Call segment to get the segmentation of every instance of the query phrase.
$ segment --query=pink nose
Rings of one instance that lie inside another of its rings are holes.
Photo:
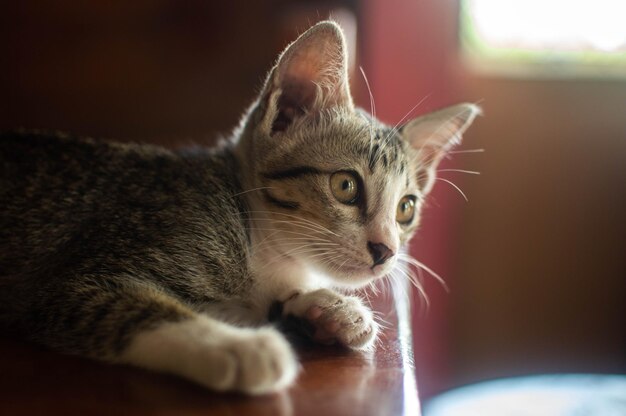
[[[368,250],[372,256],[373,262],[373,266],[381,265],[385,263],[388,259],[394,256],[394,254],[392,250],[388,248],[385,244],[381,243],[372,243],[370,240],[367,244]]]

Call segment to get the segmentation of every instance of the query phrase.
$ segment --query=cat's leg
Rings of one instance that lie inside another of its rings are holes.
[[[378,325],[374,320],[372,311],[357,297],[343,295],[328,289],[319,289],[311,292],[301,293],[297,292],[284,302],[282,311],[283,317],[295,317],[307,322],[305,332],[318,342],[327,343],[336,341],[343,345],[355,349],[367,349],[374,345],[378,331]]]
[[[102,281],[74,279],[71,284],[40,293],[30,312],[29,330],[37,341],[63,352],[78,354],[111,362],[124,363],[181,376],[215,390],[226,391],[234,390],[255,394],[271,392],[287,386],[294,380],[298,367],[294,353],[285,338],[273,328],[239,328],[219,321],[204,314],[198,314],[182,303],[151,285],[119,279]]]
[[[120,361],[154,370],[177,374],[219,391],[235,390],[255,394],[273,392],[288,386],[294,379],[297,373],[298,365],[293,352],[284,337],[273,328],[237,328],[203,315],[199,315],[183,321],[162,324],[152,329],[139,332],[120,356]]]

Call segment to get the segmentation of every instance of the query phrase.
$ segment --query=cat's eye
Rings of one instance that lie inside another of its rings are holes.
[[[398,223],[403,224],[407,224],[411,222],[415,214],[415,196],[404,196],[400,201],[397,207],[396,219]]]
[[[341,171],[333,174],[330,178],[330,187],[333,194],[339,202],[350,205],[354,204],[359,196],[358,181],[354,174],[347,172]]]

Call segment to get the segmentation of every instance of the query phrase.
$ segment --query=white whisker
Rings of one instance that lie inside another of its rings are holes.
[[[359,68],[362,75],[364,79],[369,95],[370,101],[371,113],[373,117],[376,117],[376,109],[374,100],[372,92],[367,76],[366,76],[362,66],[359,67]]]
[[[386,135],[385,142],[386,142],[389,137],[393,136],[397,131],[400,125],[408,118],[411,113],[427,99],[430,97],[430,93],[418,101],[418,103],[413,106],[393,127],[391,131],[387,137]]]
[[[462,196],[465,200],[467,202],[469,201],[467,197],[463,191],[456,185],[452,182],[448,180],[443,178],[437,177],[436,180],[439,180],[447,183],[454,187]]]
[[[426,292],[423,286],[420,281],[421,277],[417,277],[416,277],[409,272],[405,270],[401,270],[401,273],[403,273],[415,288],[417,291],[420,297],[424,302],[424,309],[421,313],[427,312],[430,306],[430,301]],[[421,268],[416,268],[417,272],[419,276],[421,276]]]
[[[311,238],[312,239],[327,241],[327,240],[322,238],[309,235],[305,233],[298,232],[289,230],[280,230],[280,232],[285,233],[293,234]],[[274,228],[249,227],[244,227],[249,230],[270,231],[279,231]]]
[[[371,158],[371,152],[372,154],[374,136],[373,131],[373,120],[376,116],[376,109],[373,95],[370,86],[369,82],[362,67],[359,67],[361,73],[364,79],[369,95],[370,100],[371,116],[372,116],[369,122],[370,137],[369,138],[369,155]]]
[[[479,148],[477,149],[465,149],[450,151],[446,152],[449,154],[455,154],[474,153],[480,153],[485,152],[485,149],[483,148]]]
[[[476,175],[480,175],[480,172],[476,171],[467,170],[459,169],[440,169],[436,171],[439,172],[455,172],[471,174]]]
[[[430,268],[423,263],[411,256],[401,253],[399,255],[399,259],[414,266],[419,269],[421,269],[427,272],[439,282],[445,290],[449,292],[449,289],[444,280],[440,275],[435,272]]]
[[[320,234],[329,234],[328,232],[322,229],[312,227],[306,223],[302,223],[296,220],[287,221],[285,220],[271,220],[273,223],[278,224],[288,224],[297,227],[303,228],[309,231]]]
[[[257,187],[259,188],[255,188],[244,191],[231,195],[230,198],[233,198],[242,195],[252,192],[258,191],[266,189],[274,189],[274,187]]]
[[[253,214],[267,214],[280,215],[297,220],[318,228],[336,236],[339,235],[335,233],[322,225],[310,220],[293,215],[289,214],[272,211],[254,210],[246,211],[246,213]],[[272,219],[268,218],[254,217],[253,220],[263,220],[272,221]]]

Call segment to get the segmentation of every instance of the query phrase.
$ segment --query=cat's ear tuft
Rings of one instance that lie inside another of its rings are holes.
[[[427,193],[431,190],[435,180],[436,169],[439,163],[449,150],[461,143],[462,135],[472,123],[476,116],[482,114],[480,107],[470,103],[463,103],[430,113],[412,120],[402,127],[400,131],[403,138],[409,142],[418,153],[418,183],[423,192]]]
[[[267,117],[271,117],[271,133],[285,130],[296,117],[307,115],[314,116],[325,109],[337,106],[353,108],[349,87],[347,50],[343,32],[335,22],[325,21],[317,24],[301,35],[298,39],[288,46],[280,56],[276,65],[271,72],[264,89],[263,96],[267,101]]]

